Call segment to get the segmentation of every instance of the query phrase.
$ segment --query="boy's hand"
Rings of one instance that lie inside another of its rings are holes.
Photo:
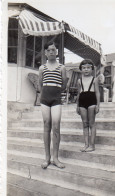
[[[80,114],[80,108],[78,106],[76,109],[77,114],[81,115]]]
[[[96,114],[99,113],[99,106],[97,105],[96,104],[95,111]]]

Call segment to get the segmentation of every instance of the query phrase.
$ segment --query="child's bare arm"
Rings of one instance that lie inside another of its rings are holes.
[[[100,98],[99,85],[98,80],[99,79],[95,78],[95,90],[97,102],[96,113],[100,112],[99,111],[100,103]]]
[[[66,89],[67,81],[66,73],[66,69],[64,65],[63,64],[61,68],[62,80],[62,91]]]
[[[41,93],[41,89],[43,85],[43,65],[41,65],[39,69],[39,90]]]
[[[81,86],[80,83],[80,79],[78,79],[77,84],[78,89],[77,102],[77,113],[80,114],[79,105],[79,98]]]

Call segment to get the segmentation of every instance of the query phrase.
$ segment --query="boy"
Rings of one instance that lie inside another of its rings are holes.
[[[62,90],[65,90],[66,86],[66,70],[64,65],[58,63],[56,59],[57,51],[56,47],[54,43],[49,43],[44,46],[45,52],[45,54],[47,58],[48,59],[46,64],[41,66],[39,70],[39,81],[41,97],[40,99],[44,124],[44,142],[45,148],[46,158],[45,162],[41,165],[43,169],[46,169],[50,163],[51,157],[50,150],[51,132],[51,128],[53,132],[53,164],[58,167],[60,168],[64,168],[65,167],[63,163],[61,163],[58,159],[58,155],[60,139],[60,131],[61,111],[61,94]]]

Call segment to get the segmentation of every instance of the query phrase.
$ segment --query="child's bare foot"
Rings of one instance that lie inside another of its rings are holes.
[[[82,152],[86,152],[86,149],[90,146],[85,146],[81,149],[79,150]]]
[[[47,161],[43,162],[41,166],[43,169],[48,169],[46,168],[50,165],[50,161]]]
[[[95,147],[93,146],[91,146],[87,148],[86,151],[86,152],[90,152],[95,151]]]
[[[51,163],[57,167],[63,169],[61,168],[65,168],[65,165],[58,160],[56,160]]]

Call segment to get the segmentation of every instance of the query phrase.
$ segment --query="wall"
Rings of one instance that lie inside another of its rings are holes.
[[[29,80],[27,76],[28,76],[28,73],[34,73],[38,74],[38,71],[26,68],[20,68],[20,76],[23,76],[19,79],[21,80],[20,85],[21,89],[20,87],[20,95],[18,95],[18,101],[21,102],[27,103],[31,103],[35,104],[34,103],[36,95],[36,92],[32,84]]]
[[[7,23],[8,25],[7,16],[7,1],[2,1],[0,0],[0,196],[6,196],[7,188],[6,184],[7,178],[7,46]]]
[[[8,64],[8,101],[14,101],[19,102],[35,104],[34,103],[36,95],[36,92],[32,84],[29,80],[27,76],[28,76],[28,73],[34,73],[38,74],[38,71],[23,67],[17,67],[17,65],[15,64]]]
[[[113,67],[114,74],[113,83],[113,93],[112,102],[115,102],[115,64]]]
[[[7,87],[8,85],[8,91],[7,95],[8,97],[8,101],[16,101],[16,92],[17,78],[17,67],[16,66],[18,65],[12,64],[14,65],[10,64],[9,63],[8,70],[8,82]]]

